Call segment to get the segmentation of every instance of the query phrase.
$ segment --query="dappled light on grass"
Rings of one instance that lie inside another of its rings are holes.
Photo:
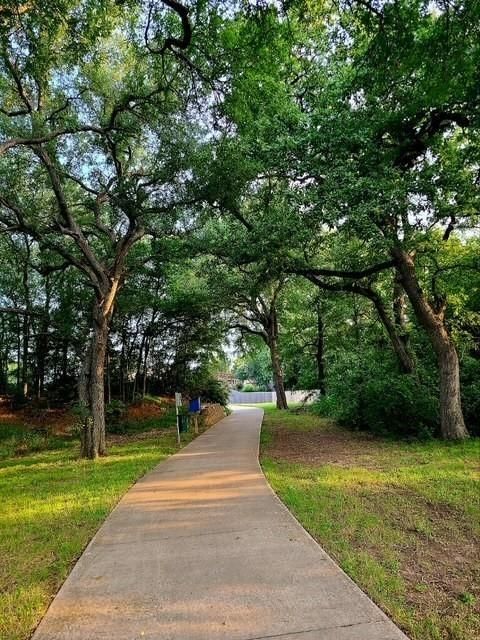
[[[0,502],[2,506],[0,513],[0,639],[5,640],[18,640],[27,638],[75,561],[109,512],[132,483],[161,460],[176,450],[175,435],[170,430],[159,437],[112,446],[109,455],[94,462],[78,459],[78,442],[71,441],[58,450],[50,450],[0,462]]]

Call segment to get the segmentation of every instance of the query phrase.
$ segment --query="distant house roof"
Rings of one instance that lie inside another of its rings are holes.
[[[232,374],[228,372],[222,372],[217,374],[216,378],[220,381],[229,386],[234,387],[241,382],[240,381],[239,379],[238,379]]]

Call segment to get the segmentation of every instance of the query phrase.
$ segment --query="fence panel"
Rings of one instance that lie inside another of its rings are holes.
[[[265,403],[276,402],[276,396],[275,392],[250,392],[230,391],[229,402],[231,404],[248,404]]]
[[[244,392],[232,390],[229,396],[229,404],[246,404],[269,403],[276,403],[276,394],[274,391],[270,392]],[[307,391],[303,390],[297,390],[293,391],[286,391],[287,403],[294,403],[303,402],[307,397],[307,403],[312,402],[318,394],[318,391],[312,390]]]

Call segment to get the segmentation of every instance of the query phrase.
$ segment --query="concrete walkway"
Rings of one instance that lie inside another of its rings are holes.
[[[34,636],[34,640],[142,640],[253,640],[277,638],[284,640],[398,640],[407,639],[336,565],[295,520],[271,491],[259,467],[257,457],[262,410],[241,407],[143,478],[127,493],[91,542],[53,602]]]

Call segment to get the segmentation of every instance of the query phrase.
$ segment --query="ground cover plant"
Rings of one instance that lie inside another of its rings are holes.
[[[262,466],[269,482],[282,500],[305,527],[338,563],[413,640],[474,640],[480,634],[480,561],[478,551],[480,528],[479,471],[480,441],[476,439],[461,443],[447,443],[436,440],[410,441],[383,439],[364,432],[353,432],[336,426],[332,421],[306,411],[279,412],[270,406],[266,410],[262,433]]]

